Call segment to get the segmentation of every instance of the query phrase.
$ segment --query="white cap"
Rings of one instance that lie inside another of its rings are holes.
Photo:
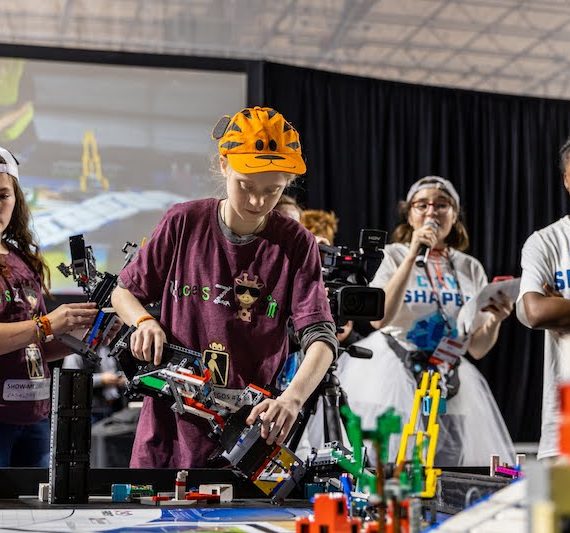
[[[7,149],[0,147],[0,157],[7,161],[4,163],[0,163],[0,173],[6,173],[12,176],[16,179],[19,179],[18,163],[14,156]]]
[[[407,194],[406,201],[410,202],[414,195],[420,190],[430,188],[436,188],[441,190],[448,194],[455,202],[459,211],[460,207],[460,201],[458,193],[451,182],[444,178],[437,176],[425,176],[414,183],[410,188]]]

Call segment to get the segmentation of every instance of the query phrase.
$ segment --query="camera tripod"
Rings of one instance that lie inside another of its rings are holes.
[[[320,398],[322,398],[323,410],[322,422],[324,443],[336,441],[343,444],[343,431],[344,425],[340,413],[340,408],[344,405],[348,405],[347,396],[334,372],[337,368],[334,362],[329,368],[321,382],[306,402],[303,411],[303,417],[299,425],[295,430],[289,440],[287,446],[295,452],[311,417],[315,416]],[[367,358],[372,357],[372,352],[362,347],[351,345],[340,352],[339,357],[346,351],[350,357]]]

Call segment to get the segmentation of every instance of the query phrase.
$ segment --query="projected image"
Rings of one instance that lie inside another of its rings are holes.
[[[210,172],[216,146],[209,136],[212,128],[222,114],[232,114],[245,105],[246,74],[100,65],[0,58],[0,144],[11,150],[20,161],[20,181],[32,209],[35,231],[51,270],[53,292],[77,292],[76,286],[57,271],[57,264],[69,262],[68,236],[84,233],[86,242],[93,246],[99,271],[119,272],[123,262],[122,246],[127,241],[139,242],[150,234],[164,211],[174,203],[217,195],[221,185]]]

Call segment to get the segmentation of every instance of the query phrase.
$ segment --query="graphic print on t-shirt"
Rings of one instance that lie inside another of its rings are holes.
[[[554,284],[550,284],[555,288],[556,291],[563,293],[570,290],[570,269],[568,264],[566,264],[561,267],[557,265],[554,273]]]
[[[41,352],[37,344],[30,344],[25,349],[25,354],[28,373],[30,379],[42,379],[45,377],[43,368],[43,364]],[[31,319],[38,314],[38,293],[32,288],[28,287],[24,287],[21,289],[26,301],[29,305],[28,310],[29,319]]]
[[[2,283],[0,279],[0,311],[9,313],[14,317],[22,317],[21,320],[30,320],[39,313],[39,297],[35,288],[31,286],[16,283],[12,284]]]
[[[276,300],[274,299],[272,295],[268,295],[267,298],[268,303],[266,312],[266,316],[269,318],[275,318],[278,308],[278,304]]]
[[[241,276],[234,279],[234,290],[239,307],[236,317],[245,322],[251,322],[251,308],[258,299],[261,293],[261,288],[264,288],[264,283],[258,280],[258,276],[256,275],[250,280],[247,272],[242,272]]]
[[[26,358],[26,362],[28,370],[28,374],[30,379],[42,379],[45,377],[43,367],[41,352],[39,348],[36,344],[29,344],[25,349]]]
[[[32,319],[38,312],[38,301],[39,301],[37,292],[33,288],[27,287],[23,287],[23,293],[25,298],[29,305],[29,319]]]
[[[443,337],[456,338],[458,334],[456,326],[456,322],[454,318],[448,317],[449,324],[452,329],[450,331],[439,311],[435,312],[414,322],[406,337],[410,342],[417,346],[418,350],[429,351],[434,351]]]
[[[206,349],[203,354],[203,360],[205,365],[210,372],[212,377],[212,382],[216,385],[225,387],[227,385],[229,364],[229,354],[225,351],[225,347],[221,343],[211,342],[209,345],[209,349]]]
[[[415,283],[412,283],[410,288],[406,289],[404,300],[404,304],[437,304],[438,298],[443,306],[451,305],[458,308],[468,301],[470,297],[465,297],[465,303],[463,300],[463,296],[460,290],[456,277],[450,274],[446,274],[441,280],[436,278],[433,281],[436,289],[432,286],[427,275],[415,275]]]
[[[27,407],[21,406],[27,412],[19,411],[20,407],[10,410],[10,416],[12,420],[29,420],[37,419],[38,413],[43,410],[47,410],[50,394],[50,382],[40,346],[37,342],[11,352],[3,365],[3,378],[0,382],[1,394],[0,402],[4,406],[6,402],[28,402]],[[15,250],[6,256],[2,256],[0,262],[5,262],[5,268],[0,268],[0,314],[3,322],[15,322],[28,321],[41,315],[43,308],[39,279]],[[35,406],[34,402],[43,402]]]

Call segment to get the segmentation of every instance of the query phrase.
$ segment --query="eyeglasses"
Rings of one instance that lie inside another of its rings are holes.
[[[411,203],[411,207],[415,209],[418,213],[422,214],[426,212],[431,205],[436,213],[445,213],[449,211],[453,204],[444,201],[432,202],[428,202],[420,200]]]
[[[259,297],[261,293],[260,289],[253,287],[249,287],[241,285],[237,285],[235,289],[236,294],[241,295],[246,294],[244,293],[249,292],[250,296],[255,298]]]

